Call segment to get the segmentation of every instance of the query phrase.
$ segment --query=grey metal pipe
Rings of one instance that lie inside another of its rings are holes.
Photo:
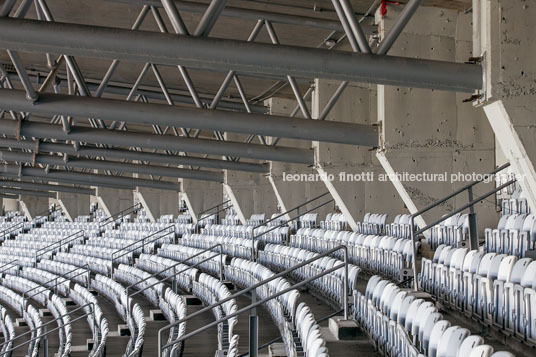
[[[298,163],[314,165],[314,155],[313,150],[278,146],[276,147],[263,145],[232,142],[222,142],[206,139],[197,139],[123,131],[116,131],[83,127],[72,127],[70,133],[65,133],[60,125],[25,121],[20,123],[20,129],[18,128],[19,122],[11,120],[0,120],[0,133],[13,137],[21,136],[43,139],[47,138],[51,139],[94,143],[98,144],[142,147],[166,150],[201,153],[217,155],[226,155],[256,159]]]
[[[212,0],[205,12],[196,29],[193,35],[196,36],[208,36],[213,27],[227,4],[228,0]]]
[[[299,77],[333,79],[389,85],[471,92],[483,86],[482,69],[480,65],[400,57],[330,51],[322,49],[255,43],[243,41],[202,37],[196,37],[75,24],[55,23],[24,19],[0,18],[0,47],[32,52],[59,53],[80,56],[156,63],[166,65],[178,65],[208,70],[233,70],[246,73],[258,73],[278,76],[284,74]]]
[[[5,187],[21,188],[25,189],[42,190],[61,192],[73,193],[87,195],[95,195],[95,189],[77,187],[57,185],[29,182],[22,181],[0,180],[0,186]]]
[[[35,177],[52,179],[53,181],[74,183],[75,182],[93,186],[110,186],[115,188],[120,187],[127,188],[144,187],[175,191],[180,191],[180,183],[174,182],[152,180],[117,176],[113,176],[60,170],[48,170],[31,167],[21,167],[14,165],[5,164],[0,166],[0,174],[5,174],[15,176],[20,176]]]
[[[90,146],[80,146],[76,149],[73,145],[60,143],[40,142],[38,145],[39,152],[64,153],[74,156],[89,156],[109,158],[135,160],[164,163],[173,165],[196,166],[250,172],[265,173],[269,173],[269,165],[245,162],[234,162],[223,160],[162,154],[147,152],[134,151],[121,149],[102,148]],[[20,149],[35,150],[36,146],[36,142],[29,140],[18,140],[6,138],[0,138],[0,147],[4,147]]]
[[[0,192],[3,193],[21,195],[32,196],[50,198],[56,198],[56,194],[52,192],[46,191],[41,191],[29,190],[14,188],[0,187]]]
[[[24,97],[24,92],[10,89],[0,89],[0,108],[42,114],[54,115],[59,114],[67,116],[97,118],[114,121],[121,122],[166,126],[179,126],[185,128],[222,131],[316,141],[368,146],[378,146],[378,136],[377,127],[370,125],[328,121],[319,121],[281,116],[230,112],[204,109],[179,107],[153,103],[144,103],[89,97],[73,96],[61,94],[42,93],[37,106],[28,102]]]
[[[395,21],[395,22],[385,37],[380,43],[375,54],[380,55],[385,55],[390,49],[396,40],[412,17],[415,12],[422,2],[422,0],[410,0],[404,7],[404,8]]]
[[[0,194],[0,198],[11,199],[18,199],[19,197],[18,195],[8,194]]]
[[[369,44],[361,26],[361,25],[357,19],[349,0],[335,0],[339,2],[348,21],[350,28],[354,35],[357,42],[362,53],[371,53],[371,50]]]
[[[342,32],[343,30],[339,21],[327,19],[287,14],[267,11],[234,7],[227,7],[222,11],[222,16],[227,17],[236,18],[244,20],[256,21],[260,19],[282,24],[316,28]],[[205,13],[207,5],[189,1],[174,1],[178,10],[195,13]],[[104,0],[110,2],[125,3],[129,5],[149,5],[157,7],[163,7],[159,0]],[[362,26],[366,34],[373,34],[377,32],[377,28],[373,26]]]
[[[219,182],[223,182],[223,173],[214,171],[192,170],[188,169],[167,167],[151,165],[143,165],[126,163],[114,161],[79,159],[70,159],[65,161],[63,157],[58,156],[27,153],[16,151],[4,151],[0,150],[0,160],[29,163],[34,163],[55,166],[59,166],[75,168],[84,168],[135,173],[142,174],[181,178]]]

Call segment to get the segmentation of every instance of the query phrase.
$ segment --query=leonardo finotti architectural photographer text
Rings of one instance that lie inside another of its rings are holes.
[[[340,172],[337,174],[328,173],[324,174],[316,173],[289,173],[283,172],[283,181],[288,182],[304,182],[327,181],[352,182],[371,182],[376,181],[385,182],[389,181],[412,182],[448,182],[452,183],[459,182],[465,182],[482,181],[486,183],[494,181],[504,181],[515,177],[519,181],[524,180],[524,175],[518,175],[512,176],[512,174],[507,175],[491,175],[476,173],[449,173],[445,172],[441,173],[415,173],[403,172],[394,174],[380,173],[376,173],[369,171],[367,172],[356,173]]]

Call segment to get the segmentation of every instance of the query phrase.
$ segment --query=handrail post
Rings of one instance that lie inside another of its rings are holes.
[[[203,308],[175,322],[162,327],[158,332],[158,356],[161,357],[163,348],[169,348],[161,345],[163,331],[167,330],[184,322],[194,317],[211,310],[231,300],[243,295],[248,292],[253,291],[259,287],[268,283],[298,269],[324,257],[330,255],[339,250],[344,250],[345,259],[343,263],[326,270],[312,277],[306,279],[272,295],[264,299],[260,300],[217,321],[209,324],[197,330],[168,343],[170,344],[179,342],[195,334],[220,323],[249,310],[285,293],[304,285],[318,278],[345,267],[345,277],[346,283],[342,282],[346,292],[343,294],[344,314],[346,319],[348,316],[348,280],[349,276],[348,271],[348,249],[345,245],[340,245],[303,262],[295,265],[290,268],[285,270],[255,284],[254,284],[211,305]]]
[[[414,278],[414,291],[418,292],[419,288],[417,276],[417,252],[416,243],[415,230],[414,221],[415,215],[411,215],[410,220],[410,233],[412,244],[412,250],[413,254],[412,261],[412,267]]]
[[[470,208],[470,212],[468,216],[469,224],[469,244],[470,250],[477,249],[479,243],[478,230],[476,213],[473,204]],[[468,188],[468,198],[469,202],[473,202],[473,191],[472,186]]]

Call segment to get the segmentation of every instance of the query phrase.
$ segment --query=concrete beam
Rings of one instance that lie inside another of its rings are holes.
[[[232,205],[234,208],[243,226],[244,225],[245,225],[247,220],[241,208],[241,205],[234,193],[232,187],[227,184],[223,184],[224,191],[227,196],[231,201]]]

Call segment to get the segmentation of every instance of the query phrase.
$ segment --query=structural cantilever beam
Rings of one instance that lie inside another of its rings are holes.
[[[19,195],[33,196],[49,198],[55,198],[57,197],[56,193],[47,191],[29,190],[24,189],[12,188],[0,187],[0,193],[3,193]]]
[[[25,121],[0,120],[0,134],[13,137],[18,137],[22,136],[43,139],[52,139],[131,147],[132,146],[166,150],[189,152],[256,159],[298,163],[311,165],[315,162],[313,150],[277,146],[271,146],[233,142],[222,142],[206,139],[199,139],[142,133],[127,131],[120,131],[79,127],[72,127],[70,132],[66,134],[61,125]]]
[[[63,153],[74,156],[92,156],[96,157],[135,160],[162,163],[176,165],[186,165],[212,168],[261,173],[269,173],[269,164],[264,164],[250,163],[242,161],[240,162],[185,156],[171,155],[127,150],[123,149],[101,148],[86,145],[75,147],[70,144],[43,142],[39,142],[28,140],[20,140],[5,138],[0,138],[0,147],[5,147],[19,149],[23,149],[35,151],[37,147],[38,152]]]
[[[138,186],[152,188],[175,191],[180,191],[181,185],[177,182],[158,181],[154,180],[125,177],[87,173],[59,170],[48,170],[32,167],[23,167],[16,165],[4,164],[0,166],[0,176],[15,177],[30,177],[44,179],[50,179],[51,181],[95,186],[99,186],[128,189],[134,189]]]
[[[223,172],[196,170],[150,165],[123,163],[115,161],[80,159],[75,158],[73,159],[64,160],[64,157],[49,155],[27,153],[18,151],[0,151],[0,160],[27,163],[31,163],[65,167],[76,168],[84,168],[114,171],[121,171],[133,173],[190,179],[219,182],[223,182]]]
[[[284,74],[296,77],[335,79],[340,80],[410,87],[414,87],[471,92],[482,88],[483,82],[481,65],[448,62],[401,57],[332,51],[321,49],[257,43],[233,40],[201,37],[193,37],[161,33],[94,26],[9,18],[0,18],[0,47],[15,50],[112,59],[167,65],[179,65],[208,70],[221,71],[235,70],[240,73],[255,73],[278,76]]]
[[[163,104],[128,101],[48,93],[40,93],[38,102],[32,103],[26,99],[24,91],[5,89],[0,89],[0,108],[31,113],[53,115],[59,114],[67,116],[93,118],[114,121],[152,125],[169,126],[250,134],[336,143],[367,146],[373,147],[378,145],[378,133],[377,126],[339,122],[314,120],[271,115],[255,114],[181,107]]]
[[[36,190],[43,190],[57,192],[63,192],[79,194],[88,195],[95,195],[95,190],[90,188],[85,188],[68,186],[48,184],[30,182],[22,181],[4,180],[0,180],[0,186],[5,187],[18,188]]]

